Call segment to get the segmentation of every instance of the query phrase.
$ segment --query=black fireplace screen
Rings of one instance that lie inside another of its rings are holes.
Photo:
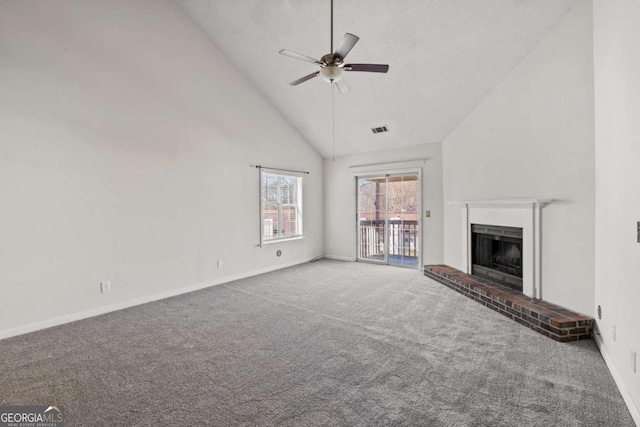
[[[472,274],[478,275],[522,291],[522,228],[517,228],[472,224]]]

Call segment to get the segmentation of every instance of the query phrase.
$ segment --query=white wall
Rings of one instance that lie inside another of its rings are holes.
[[[443,143],[445,219],[445,264],[462,269],[461,206],[446,204],[453,201],[528,198],[549,198],[557,200],[542,210],[542,299],[588,314],[593,314],[594,284],[594,160],[592,18],[590,1],[578,3],[533,51],[485,99]]]
[[[442,167],[441,144],[423,144],[392,150],[386,150],[336,157],[335,161],[331,159],[324,159],[324,199],[325,237],[324,242],[326,255],[337,259],[354,260],[356,256],[356,186],[354,173],[348,168],[358,166],[410,161],[421,159],[429,159],[422,167],[422,188],[423,194],[422,211],[431,210],[431,218],[423,218],[423,264],[442,263],[443,256],[442,205]]]
[[[600,347],[634,415],[636,423],[640,426],[640,356],[636,355],[638,364],[636,374],[632,368],[632,352],[640,352],[640,244],[636,239],[637,221],[640,221],[640,169],[638,163],[640,156],[640,27],[640,3],[636,0],[594,0],[595,119],[596,173],[596,275],[595,304],[602,307],[602,319],[597,320],[600,333]],[[614,325],[617,337],[613,340]]]
[[[185,287],[217,282],[310,259],[323,254],[322,159],[222,55],[175,2],[155,0],[89,2],[83,0],[46,2],[0,2],[0,275],[0,337],[66,320],[68,315],[100,311],[132,301],[174,293]],[[305,240],[258,248],[258,172],[249,163],[311,171],[304,184]],[[112,292],[99,294],[99,281],[111,280]],[[216,268],[216,260],[224,260],[224,268]],[[275,256],[276,248],[284,251],[281,259]]]

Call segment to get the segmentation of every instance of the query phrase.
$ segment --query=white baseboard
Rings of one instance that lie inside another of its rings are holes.
[[[601,336],[597,333],[594,333],[594,340],[606,364],[609,369],[620,392],[627,406],[636,425],[636,426],[640,426],[640,411],[634,402],[629,392],[624,384],[613,363],[613,361],[607,353],[604,347]]]
[[[355,262],[357,258],[353,257],[347,257],[335,255],[330,255],[326,254],[325,256],[324,254],[324,258],[341,261],[351,262]]]
[[[281,269],[308,262],[316,257],[294,261],[287,263],[213,280],[205,282],[132,299],[113,304],[53,318],[5,330],[0,331],[0,340],[32,332],[67,323],[92,317],[127,308],[147,303],[172,297],[210,287]]]

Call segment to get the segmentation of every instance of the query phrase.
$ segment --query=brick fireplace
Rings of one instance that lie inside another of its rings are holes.
[[[543,207],[553,201],[538,199],[519,199],[515,200],[497,200],[450,202],[462,206],[462,251],[460,263],[454,267],[443,265],[424,265],[424,274],[434,280],[521,324],[555,340],[565,342],[592,338],[595,319],[543,300],[543,285],[541,279],[541,212]]]
[[[543,207],[553,201],[548,199],[510,199],[508,200],[487,200],[452,202],[460,205],[463,211],[462,220],[462,237],[463,241],[460,268],[466,274],[475,274],[506,285],[518,290],[530,298],[542,299],[541,264],[541,212]],[[489,276],[486,270],[480,269],[483,273],[477,274],[477,266],[474,270],[474,254],[473,250],[474,226],[507,230],[519,230],[521,241],[519,266],[519,273],[514,275],[507,273],[508,277],[503,274],[503,280],[497,277],[498,273],[490,273],[494,276]],[[516,276],[521,276],[521,282],[514,280]]]

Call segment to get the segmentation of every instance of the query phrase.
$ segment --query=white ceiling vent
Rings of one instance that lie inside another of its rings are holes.
[[[387,126],[385,125],[386,126],[376,127],[371,129],[374,134],[388,132],[389,130]]]

